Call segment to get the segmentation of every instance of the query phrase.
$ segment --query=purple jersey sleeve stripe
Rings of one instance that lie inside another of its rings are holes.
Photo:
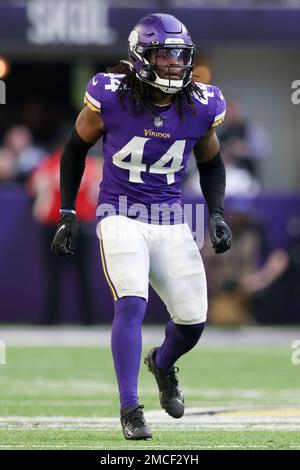
[[[214,124],[213,122],[212,127],[216,127],[221,124],[224,121],[225,117],[226,111],[225,109],[223,112],[215,116],[214,120]]]
[[[90,103],[96,108],[99,110],[101,109],[101,103],[90,95],[88,92],[89,91],[86,91],[85,96],[85,97],[89,103]]]
[[[215,98],[215,112],[214,121],[211,127],[215,127],[222,123],[224,120],[226,112],[226,104],[225,100],[221,91],[218,87],[214,86],[213,86]]]
[[[95,112],[100,113],[100,110],[90,103],[86,97],[84,97],[84,104],[88,106],[91,110]]]
[[[218,126],[219,125],[223,122],[224,122],[224,117],[219,120],[214,122],[212,126],[210,127],[214,127],[213,128]]]
[[[226,113],[225,109],[223,112],[215,116],[214,121],[215,122],[220,121],[218,120],[224,119],[225,115],[225,111]]]

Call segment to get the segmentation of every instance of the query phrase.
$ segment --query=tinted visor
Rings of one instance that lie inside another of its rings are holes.
[[[192,52],[193,52],[191,48],[154,48],[147,51],[146,58],[149,62],[149,63],[154,64],[160,66],[167,66],[171,65],[182,66],[187,66],[192,64]]]

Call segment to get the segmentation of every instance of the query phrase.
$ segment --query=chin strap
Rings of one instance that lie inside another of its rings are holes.
[[[155,74],[157,78],[155,82],[147,82],[149,83],[156,88],[157,88],[164,92],[165,93],[170,94],[174,94],[181,90],[184,87],[182,86],[177,86],[179,87],[174,86],[174,87],[171,86],[172,80],[162,79],[156,74]],[[160,82],[164,81],[168,83],[169,84],[162,83]],[[183,84],[183,80],[179,80],[181,81],[181,84]]]

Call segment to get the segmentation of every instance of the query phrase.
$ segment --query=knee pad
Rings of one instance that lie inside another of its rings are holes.
[[[205,295],[200,294],[196,297],[192,296],[189,296],[188,299],[182,300],[185,298],[177,299],[173,299],[167,304],[167,308],[170,315],[172,319],[175,324],[189,325],[200,324],[205,322],[207,318],[207,303],[206,292]]]

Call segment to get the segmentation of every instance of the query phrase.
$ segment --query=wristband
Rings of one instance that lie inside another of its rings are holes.
[[[60,214],[71,214],[76,215],[76,210],[68,209],[60,209]]]

